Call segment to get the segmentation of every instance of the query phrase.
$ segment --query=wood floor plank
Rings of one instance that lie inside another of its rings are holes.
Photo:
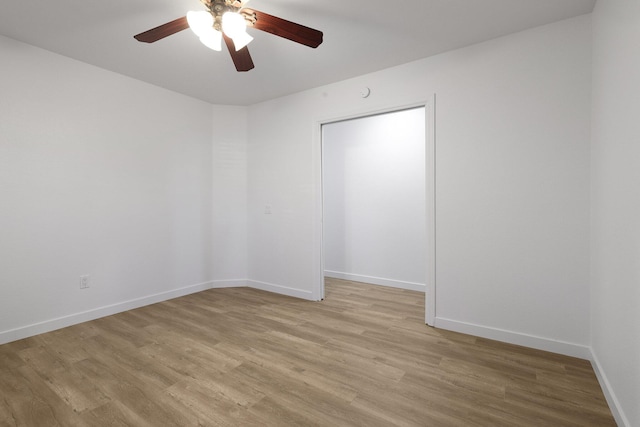
[[[230,426],[237,425],[237,421],[241,419],[247,408],[237,404],[228,397],[216,392],[215,388],[208,387],[208,382],[190,378],[175,384],[167,389],[167,392],[171,397],[180,402],[191,411],[195,412],[198,416],[205,424]]]
[[[45,380],[46,384],[75,412],[82,412],[88,410],[94,409],[107,403],[110,401],[109,397],[100,389],[98,385],[90,381],[76,369],[70,369],[68,370],[55,372],[47,376]]]
[[[26,348],[18,352],[18,354],[25,364],[35,370],[44,374],[67,370],[71,368],[71,362],[65,359],[64,356],[56,353],[55,349],[50,346],[44,345],[38,345],[38,346]]]
[[[181,375],[163,364],[153,364],[153,360],[137,349],[123,348],[111,345],[113,342],[104,336],[96,336],[85,341],[85,347],[92,352],[92,360],[99,362],[117,372],[119,376],[128,380],[137,379],[137,381],[144,382],[161,389],[170,386],[181,379]]]
[[[615,426],[614,421],[591,366],[587,361],[424,326],[424,293],[335,279],[327,279],[325,301],[311,302],[248,288],[213,289],[141,308],[0,346],[0,426],[359,426],[453,426],[530,427],[547,426]]]
[[[0,369],[16,369],[21,366],[25,365],[25,361],[18,355],[18,351],[17,347],[11,347],[9,343],[5,345],[0,347]]]
[[[93,410],[92,410],[79,415],[80,420],[82,425],[86,427],[128,427],[133,425],[143,427],[152,426],[152,424],[143,418],[142,414],[137,414],[118,401],[112,401]]]
[[[287,405],[283,405],[280,401],[272,399],[268,396],[249,409],[249,412],[258,419],[260,420],[260,426],[296,426],[317,427],[326,426],[326,424],[320,421],[311,419],[298,411],[294,410]]]
[[[44,379],[35,371],[28,366],[23,366],[9,373],[5,371],[1,373],[0,386],[3,391],[3,397],[11,413],[11,418],[15,425],[36,426],[75,426],[79,424],[74,412],[65,402],[48,387]],[[7,398],[12,395],[12,399]]]
[[[166,388],[160,387],[158,383],[148,381],[148,376],[137,377],[128,372],[128,365],[122,365],[115,361],[104,359],[104,363],[96,358],[91,358],[78,363],[77,369],[83,373],[92,383],[98,383],[110,400],[120,403],[109,407],[112,411],[120,407],[126,409],[118,411],[118,416],[123,417],[132,425],[136,422],[144,421],[143,425],[159,426],[164,425],[188,425],[191,418],[189,412],[186,407],[177,404],[166,392]]]
[[[319,364],[299,358],[289,358],[283,359],[279,352],[269,349],[261,348],[257,350],[253,348],[249,349],[235,348],[229,346],[222,343],[218,345],[223,347],[235,354],[241,354],[245,361],[257,364],[264,368],[280,374],[284,376],[295,376],[305,383],[325,392],[333,394],[347,401],[351,401],[357,396],[358,392],[355,388],[350,386],[348,379],[343,376],[337,377],[330,372],[329,373]],[[232,371],[225,375],[232,378],[236,373]]]
[[[264,393],[304,417],[309,418],[312,422],[327,426],[331,425],[372,426],[383,425],[380,419],[365,411],[357,410],[351,407],[350,403],[339,397],[316,388],[305,382],[295,375],[287,376],[263,369],[259,365],[248,362],[235,369],[253,380]]]

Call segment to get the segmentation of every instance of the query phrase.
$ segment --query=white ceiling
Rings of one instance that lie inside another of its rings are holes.
[[[136,42],[133,35],[185,15],[188,10],[205,10],[198,0],[1,0],[0,5],[0,34],[103,68],[216,104],[247,105],[386,68],[529,28],[591,12],[596,0],[410,0],[402,1],[360,0],[252,0],[250,6],[255,9],[323,31],[325,42],[315,50],[255,29],[248,30],[256,39],[248,46],[256,68],[246,73],[237,73],[227,51],[214,52],[202,45],[191,31],[186,30],[152,44]]]

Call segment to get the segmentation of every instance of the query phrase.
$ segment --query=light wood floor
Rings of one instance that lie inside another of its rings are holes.
[[[210,290],[0,346],[0,426],[267,426],[615,426],[589,362],[435,329],[424,326],[424,297],[422,293],[329,279],[325,302],[308,302],[246,288]]]

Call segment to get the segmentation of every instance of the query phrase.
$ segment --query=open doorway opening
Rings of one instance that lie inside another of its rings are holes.
[[[425,292],[426,301],[426,324],[435,313],[434,289],[435,219],[432,122],[433,104],[321,122],[321,220],[322,251],[321,255],[322,297],[324,297],[324,277],[342,279]]]

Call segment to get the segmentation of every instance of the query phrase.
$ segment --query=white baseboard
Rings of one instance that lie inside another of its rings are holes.
[[[242,279],[233,279],[231,280],[216,280],[193,285],[173,290],[126,301],[60,317],[13,329],[0,332],[0,345],[85,322],[145,306],[214,288],[249,287],[308,300],[313,300],[311,291],[307,291],[261,282]]]
[[[623,427],[631,427],[631,424],[622,410],[621,406],[599,361],[599,360],[591,348],[590,360],[599,383],[602,389],[610,409],[618,426]]]
[[[587,360],[591,360],[591,351],[590,347],[578,344],[560,341],[516,332],[457,321],[440,317],[436,317],[434,327],[443,329],[508,343],[551,352],[579,358]]]
[[[323,274],[327,277],[340,279],[361,282],[378,285],[403,289],[425,292],[426,288],[424,284],[376,277],[370,276],[325,270]]]
[[[214,288],[237,286],[246,286],[246,281],[236,280],[229,281],[216,281],[206,282],[139,298],[97,308],[21,327],[5,331],[0,331],[0,344],[3,344],[70,326],[141,307],[202,291]]]
[[[211,282],[210,289],[227,288],[244,287],[248,286],[246,279],[236,279],[232,280],[215,280]]]
[[[313,301],[313,296],[311,291],[307,291],[269,283],[252,280],[247,280],[246,282],[248,287],[275,293],[289,296]]]

